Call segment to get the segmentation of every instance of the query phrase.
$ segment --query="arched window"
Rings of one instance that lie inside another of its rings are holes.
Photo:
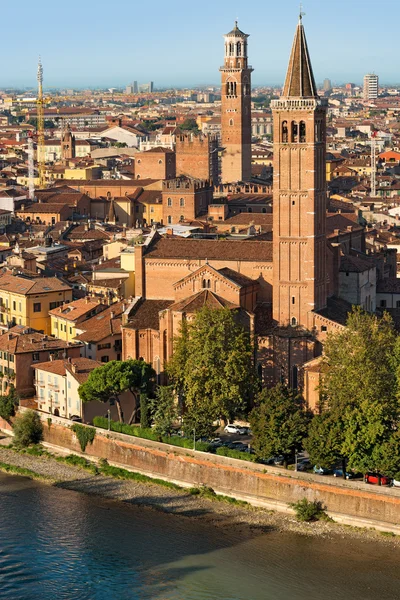
[[[235,44],[231,43],[229,45],[229,55],[232,56],[234,55],[234,45]]]
[[[293,366],[292,371],[292,387],[293,389],[297,389],[298,385],[298,368],[297,366]]]
[[[266,208],[262,208],[262,213],[266,213],[267,212]]]
[[[202,288],[205,289],[207,288],[207,281],[208,280],[204,279],[202,281]]]
[[[209,278],[207,281],[207,288],[210,289],[211,289],[211,281]]]
[[[252,209],[250,206],[248,209],[249,214],[250,213],[252,213]]]
[[[168,215],[170,216],[167,216],[167,222],[168,224],[172,224],[172,216]]]
[[[184,215],[180,215],[180,220],[179,218],[180,222],[182,222],[184,221]]]
[[[162,159],[159,159],[158,164],[162,164],[163,160],[162,162]]]
[[[300,143],[305,143],[306,141],[306,125],[304,121],[300,121]]]
[[[237,56],[239,56],[240,58],[242,51],[242,45],[240,41],[237,44]]]
[[[288,141],[288,131],[287,122],[286,120],[282,122],[282,143],[287,143]]]
[[[291,321],[291,325],[294,326],[298,325],[297,324],[297,319],[294,317],[292,317]]]
[[[229,125],[232,126],[234,125],[234,120],[232,119],[229,120]]]
[[[180,198],[180,207],[184,207],[185,205],[185,200],[184,198]]]
[[[167,201],[167,205],[168,207],[172,207],[172,198],[168,198]]]
[[[291,141],[295,143],[299,142],[298,141],[298,126],[297,122],[293,121],[292,124],[292,134]]]

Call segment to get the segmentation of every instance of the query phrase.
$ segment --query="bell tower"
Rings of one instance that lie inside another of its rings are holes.
[[[251,177],[251,74],[253,70],[248,64],[247,49],[247,40],[249,36],[240,30],[236,21],[233,30],[224,36],[225,42],[225,54],[224,65],[220,68],[221,76],[221,119],[223,152],[222,157],[222,172],[221,177],[222,183],[227,183],[239,181],[249,181]]]
[[[325,159],[326,121],[326,100],[319,98],[312,69],[301,14],[294,39],[282,96],[277,100],[272,101],[274,150],[273,213],[273,263],[274,269],[273,292],[273,319],[280,326],[298,326],[312,330],[312,311],[325,307],[327,298],[326,277],[326,182]]]

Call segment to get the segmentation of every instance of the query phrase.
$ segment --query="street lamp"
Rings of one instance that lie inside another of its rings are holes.
[[[109,408],[108,410],[108,428],[109,432],[111,428],[111,412]]]
[[[193,441],[194,445],[193,449],[196,450],[196,430],[194,426],[193,433]]]

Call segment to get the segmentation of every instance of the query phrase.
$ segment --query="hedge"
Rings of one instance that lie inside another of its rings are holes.
[[[110,427],[111,431],[133,436],[154,441],[161,442],[189,449],[193,449],[193,440],[187,438],[183,438],[179,436],[159,436],[152,428],[142,428],[138,426],[129,425],[110,420]],[[94,417],[93,422],[94,426],[99,428],[108,429],[108,419],[105,417]],[[196,450],[207,452],[210,450],[210,444],[198,441],[196,444]]]
[[[238,459],[247,461],[252,462],[257,462],[256,455],[232,449],[223,446],[216,449],[216,454],[218,455]]]

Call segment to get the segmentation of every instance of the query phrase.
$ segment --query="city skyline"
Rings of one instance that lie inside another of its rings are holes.
[[[145,5],[134,6],[123,0],[119,12],[107,17],[108,5],[102,0],[85,2],[83,6],[74,0],[67,5],[71,15],[65,18],[65,9],[46,0],[41,0],[39,13],[36,6],[24,0],[20,3],[24,18],[18,25],[19,44],[15,45],[15,28],[4,28],[3,47],[13,48],[12,60],[5,61],[0,76],[0,87],[35,87],[38,54],[42,56],[45,72],[44,87],[122,87],[133,81],[155,81],[156,87],[174,87],[219,84],[219,68],[223,59],[223,37],[238,17],[240,28],[249,34],[249,58],[254,70],[253,85],[282,85],[286,69],[285,58],[290,51],[293,28],[298,18],[299,6],[297,0],[289,0],[279,5],[254,1],[249,9],[237,1],[213,3],[209,0],[202,2],[203,17],[199,14],[196,19],[186,10],[187,4],[182,0],[174,0],[168,14],[164,14],[162,2],[156,0],[152,3],[151,22]],[[397,49],[396,15],[400,16],[400,8],[396,0],[387,0],[385,14],[376,10],[376,4],[369,0],[363,2],[338,0],[334,12],[316,0],[308,0],[303,7],[310,49],[314,57],[315,79],[322,82],[325,76],[338,83],[350,81],[360,85],[366,72],[377,72],[382,84],[397,84],[400,78],[393,69],[390,58]],[[13,19],[13,7],[8,5],[3,8],[6,23]]]

